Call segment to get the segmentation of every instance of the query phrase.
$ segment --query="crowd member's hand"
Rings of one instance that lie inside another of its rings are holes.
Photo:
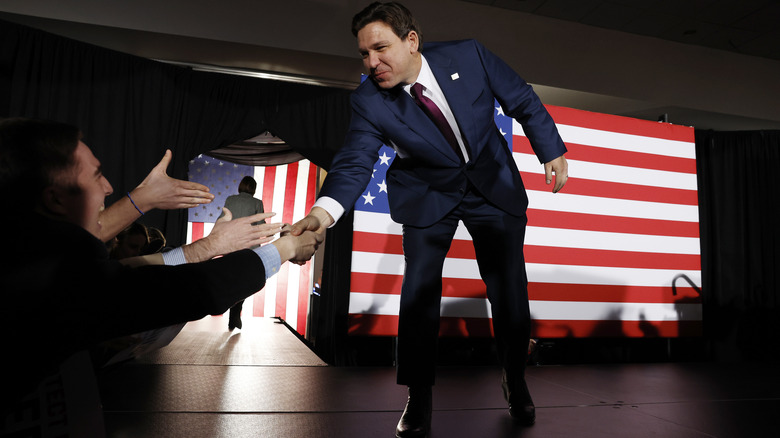
[[[566,183],[568,176],[568,164],[566,158],[562,155],[553,160],[544,164],[546,183],[548,185],[552,183],[552,174],[555,173],[555,184],[553,189],[553,193],[556,193],[560,191]]]
[[[171,150],[166,150],[162,160],[156,165],[139,186],[131,192],[132,199],[141,210],[145,212],[154,209],[171,209],[190,208],[209,203],[214,199],[214,195],[210,193],[208,187],[198,183],[176,179],[167,175],[167,170],[172,158]]]
[[[184,254],[187,262],[198,262],[210,259],[216,256],[226,254],[243,249],[255,247],[273,240],[275,234],[279,233],[282,228],[282,223],[268,223],[256,225],[252,224],[274,216],[274,212],[262,213],[237,219],[232,219],[232,213],[227,209],[222,208],[225,214],[222,218],[218,219],[209,235],[197,241],[183,247]]]
[[[211,232],[206,238],[210,240],[217,254],[225,254],[243,249],[255,247],[271,241],[277,233],[281,232],[283,224],[279,223],[266,223],[255,225],[251,224],[273,217],[277,214],[272,212],[261,213],[232,220],[232,214],[229,209],[223,208],[224,216],[217,220]]]
[[[324,240],[324,233],[318,233],[310,231],[305,231],[297,236],[290,234],[281,237],[272,243],[278,250],[282,261],[288,260],[294,263],[301,265],[310,259]]]

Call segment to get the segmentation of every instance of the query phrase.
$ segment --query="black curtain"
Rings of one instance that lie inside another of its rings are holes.
[[[705,333],[719,345],[725,346],[720,355],[735,355],[747,360],[758,359],[780,359],[780,305],[780,282],[778,276],[780,265],[780,233],[778,222],[780,211],[780,131],[719,132],[713,131],[696,131],[697,168],[699,191]]]
[[[187,179],[187,162],[199,154],[229,146],[267,131],[283,139],[295,153],[285,152],[281,157],[278,148],[268,148],[268,155],[279,165],[286,159],[294,161],[303,156],[322,168],[328,169],[334,153],[341,145],[349,123],[349,94],[347,90],[196,71],[129,55],[69,39],[5,21],[0,21],[0,117],[22,116],[51,119],[76,125],[84,132],[84,140],[102,162],[105,174],[114,187],[114,193],[107,201],[108,205],[136,186],[161,159],[166,148],[173,150],[173,161],[167,172],[173,177]],[[162,229],[172,246],[183,243],[186,226],[186,210],[152,212],[143,218],[144,223]]]

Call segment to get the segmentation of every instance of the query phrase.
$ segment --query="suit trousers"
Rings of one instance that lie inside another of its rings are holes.
[[[480,274],[485,284],[490,303],[499,362],[506,371],[514,376],[522,377],[527,359],[527,351],[530,334],[530,315],[523,247],[527,216],[513,216],[492,205],[480,194],[470,188],[460,204],[439,222],[424,228],[403,226],[403,246],[406,263],[400,302],[397,351],[396,350],[397,383],[403,385],[434,385],[442,289],[442,271],[444,262],[460,220],[472,236]]]

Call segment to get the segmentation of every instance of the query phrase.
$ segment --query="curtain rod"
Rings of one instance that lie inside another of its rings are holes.
[[[258,78],[320,86],[341,88],[353,90],[358,84],[358,82],[352,82],[321,78],[299,75],[248,69],[231,68],[205,64],[189,63],[156,59],[156,61],[187,68],[197,71],[211,72],[225,74],[254,77]]]

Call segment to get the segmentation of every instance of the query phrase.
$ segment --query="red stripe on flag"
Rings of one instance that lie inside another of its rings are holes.
[[[652,202],[687,205],[698,206],[698,195],[696,190],[691,190],[629,184],[585,179],[581,178],[569,178],[564,189],[566,194],[592,196],[597,197]],[[544,175],[526,172],[520,172],[526,189],[546,192],[552,190],[552,184],[546,184]]]
[[[298,305],[296,331],[300,334],[305,336],[306,334],[308,309],[309,305],[310,277],[311,261],[308,261],[306,264],[300,267],[300,271],[298,289]]]
[[[532,337],[545,338],[584,337],[619,337],[648,338],[694,336],[701,336],[703,332],[703,326],[701,321],[646,321],[596,320],[532,320]]]
[[[524,245],[524,251],[526,263],[533,263],[557,265],[596,266],[651,269],[673,269],[685,271],[695,271],[700,270],[700,255],[622,251],[575,248],[564,248],[530,245]]]
[[[694,130],[689,127],[649,121],[619,116],[591,112],[556,106],[545,105],[556,124],[586,127],[592,129],[663,139],[692,143],[695,141]]]
[[[691,190],[629,184],[585,179],[581,178],[569,178],[564,189],[566,194],[641,201],[698,206],[698,195],[696,190]],[[520,172],[526,189],[546,192],[552,190],[552,184],[548,185],[544,180],[544,175],[526,172]]]
[[[654,303],[701,303],[701,298],[697,292],[681,281],[675,295],[671,286],[662,287],[640,286],[543,283],[530,282],[528,286],[529,300],[538,301],[617,302]],[[401,295],[402,275],[353,273],[351,275],[351,292]],[[481,279],[465,279],[443,278],[442,296],[458,298],[486,298],[485,285]]]
[[[699,336],[703,333],[701,321],[655,321],[583,320],[532,320],[531,338],[595,337],[662,337]],[[397,336],[398,315],[349,314],[349,335],[386,336]],[[439,335],[443,337],[489,337],[493,335],[491,318],[465,318],[441,317]]]
[[[299,166],[298,162],[287,164],[286,184],[285,189],[285,195],[282,216],[282,221],[285,223],[292,223],[295,204],[297,178]]]
[[[309,165],[309,176],[307,180],[307,194],[306,198],[305,211],[308,212],[311,208],[315,202],[316,198],[316,185],[317,169],[313,163]]]
[[[527,209],[528,226],[609,232],[650,235],[699,238],[699,224],[695,222],[689,222],[636,218],[622,217],[532,209]]]
[[[275,189],[275,180],[277,168],[276,166],[269,166],[264,168],[263,189],[262,201],[263,201],[265,211],[270,211],[273,207],[273,197]]]
[[[686,284],[680,284],[675,296],[671,286],[665,287],[609,285],[568,284],[552,283],[533,283],[528,284],[529,299],[536,301],[567,301],[590,302],[622,302],[645,303],[701,303],[701,298],[697,292]]]
[[[202,222],[192,222],[191,225],[191,242],[193,242],[203,238],[204,234],[204,223]]]

